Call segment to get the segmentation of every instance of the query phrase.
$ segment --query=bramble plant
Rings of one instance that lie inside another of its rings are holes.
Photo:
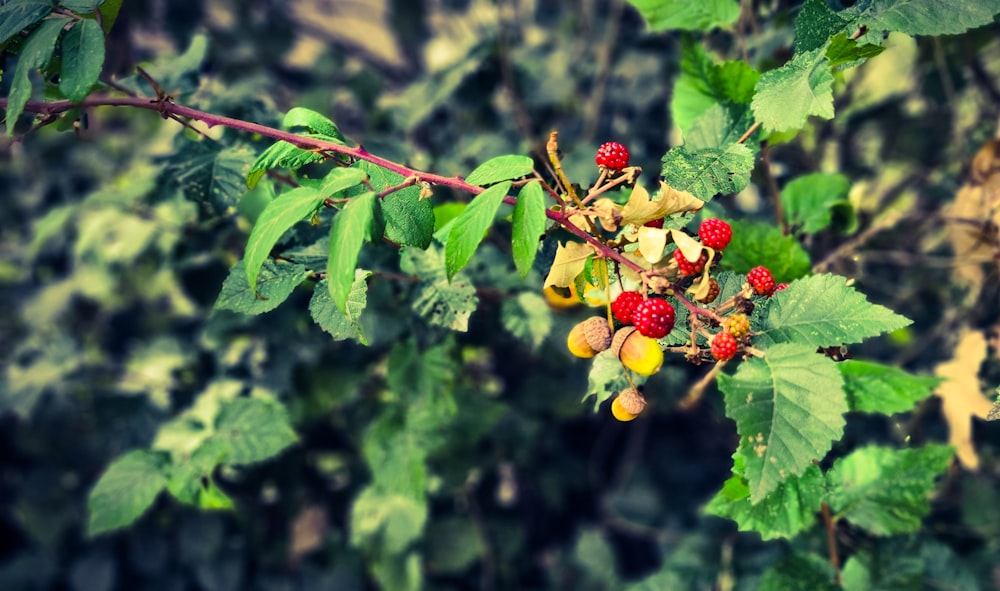
[[[663,154],[659,179],[633,162],[628,137],[604,138],[588,168],[567,164],[556,130],[537,154],[495,154],[462,175],[436,174],[372,152],[349,138],[330,117],[307,107],[290,108],[276,127],[187,106],[199,65],[196,48],[177,64],[145,65],[124,81],[102,78],[106,41],[122,2],[10,0],[0,6],[0,45],[7,65],[6,134],[28,143],[41,127],[76,128],[102,106],[149,110],[185,128],[164,160],[186,198],[198,204],[201,224],[232,214],[238,204],[255,203],[245,249],[219,288],[212,310],[253,316],[300,305],[293,295],[307,289],[309,316],[333,340],[368,345],[371,335],[370,291],[375,280],[401,283],[398,297],[412,317],[386,340],[401,342],[387,356],[386,384],[399,407],[371,415],[361,445],[373,479],[352,501],[349,541],[364,554],[372,576],[388,590],[420,587],[419,543],[430,516],[428,457],[459,430],[453,389],[463,367],[450,332],[468,332],[489,278],[475,263],[488,250],[483,266],[514,269],[503,280],[517,296],[503,295],[503,325],[535,348],[552,333],[589,377],[583,400],[634,429],[649,412],[682,412],[700,403],[714,381],[738,435],[730,475],[704,509],[768,540],[825,534],[825,552],[810,544],[793,545],[760,576],[758,589],[876,589],[881,581],[874,552],[857,549],[844,563],[838,531],[848,528],[876,537],[916,533],[930,510],[936,480],[953,462],[951,445],[841,447],[848,413],[891,416],[914,409],[939,382],[871,361],[844,359],[846,347],[905,329],[911,320],[858,292],[851,277],[813,271],[804,242],[851,215],[847,178],[819,172],[791,179],[776,197],[779,225],[735,219],[716,204],[750,187],[755,166],[769,167],[766,151],[820,120],[834,119],[835,91],[846,72],[878,58],[889,35],[951,35],[994,23],[1000,1],[865,0],[841,10],[808,0],[794,14],[793,52],[782,62],[717,59],[708,46],[708,31],[730,28],[751,5],[720,1],[689,9],[672,0],[631,0],[653,34],[677,30],[706,33],[703,45],[686,33],[670,111],[684,141]],[[90,491],[87,530],[91,537],[134,524],[162,494],[206,510],[237,508],[217,477],[275,457],[299,441],[287,398],[220,379],[195,396],[187,409],[159,425],[150,446],[133,449],[112,462]],[[700,381],[684,399],[650,385],[659,373],[703,365]],[[590,308],[589,317],[566,327],[552,322],[552,310]],[[672,588],[671,575],[653,575],[634,589]]]

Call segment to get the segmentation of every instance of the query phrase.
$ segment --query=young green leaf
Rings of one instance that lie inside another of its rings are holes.
[[[911,321],[882,306],[869,303],[863,294],[846,285],[845,278],[830,274],[822,274],[803,278],[794,282],[787,288],[772,296],[767,318],[767,326],[757,337],[759,343],[774,342],[792,342],[811,345],[817,347],[856,343],[909,325]]]
[[[279,141],[266,149],[255,161],[246,177],[247,188],[253,189],[268,170],[279,168],[297,169],[307,164],[323,160],[325,156],[318,152],[303,149],[284,141]],[[319,138],[324,140],[333,138]]]
[[[215,421],[215,433],[211,439],[225,444],[225,464],[242,465],[260,462],[275,456],[299,439],[291,426],[285,408],[277,401],[254,398],[242,397],[223,402]]]
[[[684,146],[674,147],[663,156],[663,178],[667,184],[677,190],[689,192],[706,203],[719,194],[732,194],[743,190],[749,183],[754,164],[754,153],[745,145],[735,143],[725,147],[692,150]]]
[[[478,195],[473,200],[454,221],[445,246],[445,257],[447,276],[449,280],[467,264],[492,225],[497,212],[511,186],[509,180],[490,187]]]
[[[808,255],[799,242],[793,236],[785,236],[779,227],[769,223],[735,221],[731,223],[733,231],[732,239],[721,264],[723,268],[744,274],[758,265],[764,265],[771,271],[777,281],[787,282],[809,274],[811,270],[811,263]]]
[[[103,67],[105,56],[105,43],[104,32],[95,20],[82,19],[64,35],[62,46],[62,62],[59,89],[72,102],[77,103],[83,100],[97,81]]]
[[[298,128],[302,128],[313,134],[318,134],[331,137],[336,139],[338,143],[345,143],[346,139],[342,134],[334,122],[325,116],[312,110],[302,107],[294,107],[287,112],[282,122],[282,127],[287,130],[294,131]]]
[[[833,220],[835,214],[842,219],[845,233],[852,233],[856,226],[854,211],[848,199],[848,193],[850,189],[850,182],[844,175],[833,173],[814,173],[797,177],[788,183],[780,193],[786,221],[791,226],[807,234],[813,234],[828,227]]]
[[[32,70],[45,68],[51,58],[55,46],[63,27],[67,21],[62,18],[53,18],[45,21],[29,35],[19,55],[17,68],[13,75],[5,117],[8,137],[12,137],[15,125],[32,93],[32,85],[30,74]],[[13,5],[8,4],[0,7],[0,11]],[[47,10],[51,10],[51,5],[46,3]]]
[[[729,103],[713,105],[694,121],[689,130],[684,136],[684,148],[690,152],[705,149],[723,149],[735,144],[754,123],[753,115],[748,104],[738,104]],[[746,145],[753,151],[759,144],[758,140],[759,130],[749,136]]]
[[[87,533],[90,537],[129,525],[141,516],[153,503],[158,495],[166,486],[167,480],[164,473],[167,463],[166,454],[144,450],[134,450],[115,460],[102,475],[89,495],[88,506],[89,512]]]
[[[431,242],[435,226],[435,213],[430,199],[421,198],[421,187],[413,186],[389,193],[382,200],[381,206],[385,222],[385,238],[392,243],[402,246],[415,246],[419,248],[427,248]],[[400,184],[405,180],[402,175],[365,161],[360,161],[353,166],[365,171],[373,188],[377,193]]]
[[[735,421],[740,438],[740,446],[737,453],[743,457],[751,502],[756,505],[790,476],[801,475],[816,460],[822,459],[829,450],[833,441],[840,439],[845,421],[843,415],[848,409],[842,386],[842,378],[833,361],[816,353],[814,345],[791,343],[775,345],[764,350],[764,358],[754,357],[742,363],[734,375],[719,375],[718,384],[725,397],[726,415]]]
[[[231,311],[251,315],[258,315],[274,309],[287,299],[295,289],[308,276],[304,265],[266,260],[258,273],[256,289],[252,288],[247,281],[243,260],[231,268],[229,274],[223,284],[213,309]]]
[[[485,162],[472,171],[465,180],[469,184],[483,186],[508,180],[515,179],[531,174],[534,165],[530,157],[519,155],[506,155],[493,158]]]
[[[317,188],[325,197],[332,197],[353,187],[361,187],[364,182],[367,178],[365,171],[359,168],[349,167],[351,168],[338,167],[333,169],[322,179]]]
[[[717,65],[703,47],[690,38],[685,38],[682,42],[682,53],[679,74],[675,82],[670,105],[672,118],[686,138],[692,124],[712,106],[718,104],[749,103],[752,99],[754,89],[759,79],[759,73],[744,61],[728,61]]]
[[[39,21],[52,12],[55,4],[48,0],[13,0],[0,6],[0,44],[4,43],[19,32]],[[65,25],[67,21],[59,19],[60,24]]]
[[[170,494],[181,502],[193,505],[199,505],[201,497],[206,493],[206,488],[203,484],[203,479],[210,479],[213,472],[225,459],[229,451],[228,447],[224,441],[217,439],[207,439],[193,453],[181,455],[171,466],[167,489]]]
[[[831,67],[835,70],[843,70],[861,65],[870,58],[877,56],[886,50],[885,46],[863,43],[850,38],[843,32],[832,37],[826,51]]]
[[[331,298],[325,279],[317,284],[309,305],[310,314],[316,323],[336,340],[354,339],[363,345],[368,344],[360,323],[360,317],[367,305],[367,278],[372,275],[371,271],[355,269],[355,278],[346,301],[345,311],[341,311]]]
[[[934,377],[913,375],[901,369],[876,363],[856,360],[846,360],[838,365],[844,380],[850,410],[857,412],[877,413],[889,415],[912,410],[918,402],[930,396],[934,387],[941,383],[941,379]]]
[[[255,293],[259,293],[257,279],[261,267],[281,237],[298,222],[312,215],[323,202],[326,196],[315,189],[307,187],[298,187],[282,194],[267,204],[257,219],[251,231],[244,256],[244,263],[247,282]]]
[[[929,495],[936,479],[948,466],[954,454],[954,447],[930,444],[920,448],[900,449],[872,446],[859,449],[838,460],[827,474],[830,507],[842,518],[875,535],[888,535],[915,531],[920,528],[921,520],[930,510]]]
[[[587,390],[583,398],[584,401],[591,396],[595,396],[592,409],[596,412],[604,401],[609,400],[622,390],[630,386],[624,373],[621,361],[613,355],[609,349],[598,354],[591,360]],[[632,381],[641,380],[640,376],[635,376]]]
[[[768,131],[777,132],[798,129],[804,126],[808,117],[814,115],[830,120],[834,116],[833,95],[833,85],[834,79],[824,46],[811,51],[799,53],[790,61],[780,68],[763,73],[757,85],[752,107],[756,117]]]
[[[445,271],[443,257],[438,249],[433,245],[426,250],[410,247],[403,248],[400,253],[400,267],[403,272],[414,274],[422,280],[412,304],[412,309],[431,324],[463,332],[468,330],[468,321],[478,305],[478,298],[474,287],[462,276],[449,280]]]
[[[333,301],[341,312],[347,313],[346,307],[355,279],[355,269],[362,244],[366,238],[371,242],[381,231],[379,201],[374,193],[368,192],[354,198],[335,216],[331,227],[330,240],[330,252],[327,265],[327,273],[328,291]]]
[[[972,2],[961,0],[906,1],[890,0],[867,0],[857,3],[843,12],[854,17],[857,26],[866,26],[869,30],[882,31],[894,31],[912,35],[946,35],[962,33],[970,29],[990,24],[1000,11],[1000,0],[979,0]]]
[[[795,20],[795,36],[794,47],[796,53],[811,51],[824,46],[831,37],[843,31],[851,24],[851,20],[842,13],[837,13],[830,9],[824,0],[807,0],[802,6]]]
[[[739,17],[740,11],[739,4],[730,0],[704,0],[700,2],[691,2],[683,0],[628,0],[641,14],[651,31],[677,30],[700,31],[707,32],[720,27],[725,27],[735,22]]]
[[[539,182],[534,181],[524,186],[519,193],[513,216],[512,250],[515,264],[521,277],[525,279],[530,271],[537,254],[540,236],[545,230],[546,221],[544,195]]]

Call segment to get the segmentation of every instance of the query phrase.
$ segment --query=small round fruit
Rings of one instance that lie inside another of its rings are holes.
[[[610,347],[612,340],[611,330],[606,319],[599,317],[592,317],[574,326],[567,338],[567,347],[573,355],[582,358],[590,358]]]
[[[625,367],[639,375],[648,376],[655,374],[662,366],[664,358],[663,352],[656,340],[638,333],[637,329],[633,327],[624,327],[615,333],[611,347],[611,351],[622,363]]]
[[[770,271],[765,266],[759,266],[750,270],[747,275],[747,280],[757,295],[766,296],[772,295],[776,287],[774,278]]]
[[[664,218],[657,219],[651,220],[645,223],[644,226],[653,228],[662,229],[664,225]]]
[[[750,322],[748,317],[744,314],[734,314],[725,319],[723,324],[724,330],[733,336],[739,338],[749,334],[750,330]]]
[[[623,291],[615,300],[612,304],[612,311],[615,317],[625,325],[632,324],[632,316],[636,308],[643,300],[642,294],[637,291]]]
[[[738,349],[738,344],[735,337],[731,334],[722,330],[714,336],[710,345],[711,353],[714,358],[719,361],[726,361],[733,358],[736,354]]]
[[[662,338],[672,330],[675,322],[675,311],[672,305],[665,300],[657,298],[650,298],[639,303],[631,316],[632,322],[640,334],[655,339]]]
[[[718,283],[714,278],[710,278],[708,292],[700,299],[698,301],[706,304],[711,303],[717,299],[721,292],[721,289]]]
[[[699,228],[698,233],[703,245],[718,250],[724,250],[729,244],[732,237],[732,231],[731,227],[727,222],[714,218],[703,220]]]
[[[629,388],[619,393],[617,397],[612,401],[611,410],[614,417],[619,421],[626,422],[633,420],[642,413],[646,405],[645,399],[638,391],[633,388]]]
[[[680,271],[683,276],[691,276],[700,274],[703,271],[708,259],[707,254],[703,249],[697,261],[692,262],[687,259],[679,249],[674,251],[674,258],[678,265]]]
[[[596,154],[595,161],[598,166],[603,166],[612,171],[619,171],[628,166],[629,160],[629,152],[625,146],[617,142],[606,142],[599,147]]]

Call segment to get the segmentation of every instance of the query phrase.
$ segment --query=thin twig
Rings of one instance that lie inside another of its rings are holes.
[[[840,585],[841,581],[841,575],[840,564],[836,540],[836,525],[831,515],[829,505],[824,501],[821,506],[821,510],[825,529],[830,563],[835,572],[834,581],[835,585]]]

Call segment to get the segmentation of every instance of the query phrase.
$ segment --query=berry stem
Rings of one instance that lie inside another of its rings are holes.
[[[637,171],[634,173],[621,175],[601,186],[601,182],[606,178],[607,170],[602,169],[598,180],[582,201],[583,204],[587,204],[595,198],[610,189],[627,182],[632,182],[641,172],[641,168],[637,167],[632,167]]]

